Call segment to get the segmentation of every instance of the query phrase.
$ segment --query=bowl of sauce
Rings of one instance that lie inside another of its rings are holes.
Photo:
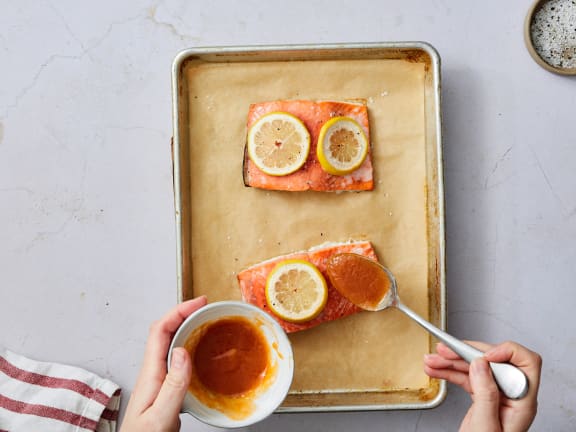
[[[185,347],[192,358],[192,377],[181,411],[191,414],[201,421],[212,426],[229,428],[246,426],[261,421],[276,410],[285,398],[292,382],[294,364],[291,346],[287,335],[274,319],[257,307],[242,302],[224,301],[209,304],[190,315],[178,329],[171,343],[168,360],[170,366],[172,348]]]

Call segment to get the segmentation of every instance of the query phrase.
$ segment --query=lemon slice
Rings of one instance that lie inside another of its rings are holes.
[[[306,161],[310,148],[310,135],[305,125],[294,115],[284,112],[273,112],[265,115],[256,121],[248,131],[247,140],[248,155],[257,167],[266,174],[277,176],[282,176],[290,174],[298,170]]]
[[[328,295],[326,280],[316,266],[307,261],[301,260],[286,260],[279,263],[270,273],[267,279],[265,291],[267,304],[273,313],[286,321],[298,323],[308,321],[316,317],[325,307]]]
[[[345,175],[350,173],[359,168],[365,160],[368,150],[369,145],[365,134],[362,128],[354,119],[347,117],[334,117],[325,123],[320,130],[317,149],[317,156],[323,170],[334,175]]]

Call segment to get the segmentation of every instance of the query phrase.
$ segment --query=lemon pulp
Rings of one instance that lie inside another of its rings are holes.
[[[260,170],[267,174],[275,176],[283,176],[295,172],[303,166],[308,156],[310,148],[310,135],[306,127],[300,119],[287,112],[271,112],[258,119],[248,131],[247,140],[247,148],[249,157]]]
[[[279,317],[290,322],[303,322],[311,320],[320,314],[326,304],[328,293],[326,281],[316,266],[306,260],[286,260],[279,263],[270,273],[267,279],[265,291],[267,304],[272,312]]]

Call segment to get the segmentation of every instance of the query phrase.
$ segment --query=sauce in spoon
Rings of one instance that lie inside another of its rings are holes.
[[[357,254],[350,253],[334,254],[329,260],[327,266],[327,274],[332,284],[340,294],[353,303],[363,309],[368,310],[376,310],[380,303],[390,290],[391,284],[388,276],[377,263],[372,260]]]

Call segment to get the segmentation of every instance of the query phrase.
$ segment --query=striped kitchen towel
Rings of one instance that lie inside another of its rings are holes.
[[[87,431],[112,432],[116,430],[121,390],[115,383],[80,368],[61,364],[35,361],[9,351],[0,347],[0,432],[25,432],[35,431],[50,432]]]

